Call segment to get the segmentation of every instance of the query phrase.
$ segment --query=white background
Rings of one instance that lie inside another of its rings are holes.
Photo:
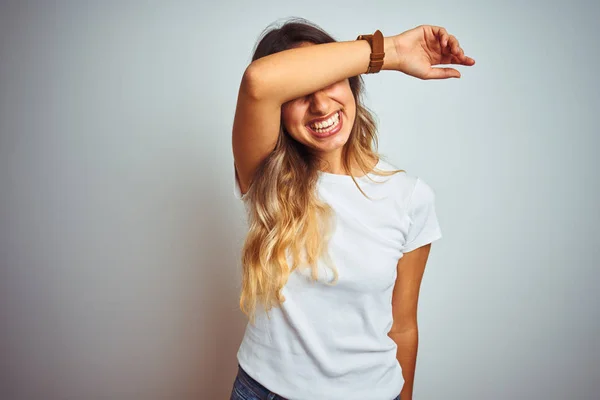
[[[246,321],[238,308],[241,246],[245,231],[243,204],[234,198],[231,130],[238,86],[259,35],[269,24],[293,16],[308,18],[342,41],[379,29],[388,37],[425,23],[445,26],[478,63],[473,67],[460,67],[462,80],[422,81],[392,71],[366,76],[367,102],[379,118],[380,150],[391,162],[428,182],[436,191],[438,217],[445,237],[433,246],[420,297],[420,344],[414,394],[415,400],[597,399],[600,385],[599,160],[600,86],[598,82],[600,5],[594,1],[313,1],[306,1],[4,2],[0,4],[0,396],[7,400],[68,399],[155,400],[228,399],[237,368],[235,357]]]

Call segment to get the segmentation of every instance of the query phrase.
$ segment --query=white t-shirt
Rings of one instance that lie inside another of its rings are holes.
[[[319,282],[310,281],[310,270],[295,270],[281,292],[287,300],[279,307],[271,308],[269,320],[262,307],[258,309],[255,326],[248,323],[237,356],[240,366],[252,377],[271,391],[291,400],[392,400],[399,395],[404,383],[400,364],[396,358],[397,344],[387,335],[392,326],[392,294],[397,274],[397,263],[403,254],[441,238],[441,233],[434,206],[435,193],[422,179],[400,172],[388,177],[369,174],[372,179],[386,183],[373,183],[366,177],[356,178],[362,188],[373,200],[366,198],[355,185],[350,176],[320,172],[317,187],[319,197],[334,208],[336,228],[329,244],[329,253],[339,272],[339,281],[334,285],[325,285],[334,277],[330,269],[320,264]],[[376,168],[386,170],[398,169],[381,158]],[[234,195],[239,199],[243,199],[236,176],[234,180]]]

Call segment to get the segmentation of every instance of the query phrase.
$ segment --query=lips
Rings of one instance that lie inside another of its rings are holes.
[[[343,120],[341,111],[338,110],[339,116],[338,114],[338,119],[339,121],[335,127],[331,131],[325,132],[317,132],[310,127],[310,124],[307,124],[306,126],[310,133],[315,137],[321,139],[337,134],[341,129],[343,125]],[[334,115],[336,114],[331,114]],[[331,116],[327,117],[328,118]]]

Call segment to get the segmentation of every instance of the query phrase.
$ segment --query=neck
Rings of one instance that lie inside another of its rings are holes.
[[[350,175],[350,171],[346,170],[343,165],[341,155],[335,157],[330,155],[321,156],[322,165],[319,169],[325,172],[333,174],[342,175]],[[352,175],[356,176],[360,176],[364,173],[358,165],[351,165]],[[368,171],[371,171],[376,164],[378,159],[374,159],[368,161]]]

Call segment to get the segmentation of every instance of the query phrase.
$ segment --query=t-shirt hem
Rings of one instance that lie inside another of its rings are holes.
[[[391,400],[396,398],[400,392],[404,384],[401,367],[398,363],[393,382],[390,380],[384,385],[367,388],[363,391],[355,390],[345,390],[334,383],[329,384],[325,379],[318,380],[313,377],[302,377],[311,384],[304,385],[291,382],[302,375],[294,374],[295,378],[288,379],[288,383],[283,383],[287,380],[283,375],[284,371],[283,364],[293,365],[302,370],[302,362],[298,362],[303,355],[287,353],[287,357],[295,358],[295,360],[288,360],[284,362],[277,357],[280,353],[272,357],[263,350],[256,351],[256,338],[249,336],[245,337],[237,353],[238,364],[254,379],[270,391],[291,400],[309,400],[323,398],[323,394],[327,392],[327,400],[379,400],[388,398]],[[390,389],[391,385],[396,386]]]

